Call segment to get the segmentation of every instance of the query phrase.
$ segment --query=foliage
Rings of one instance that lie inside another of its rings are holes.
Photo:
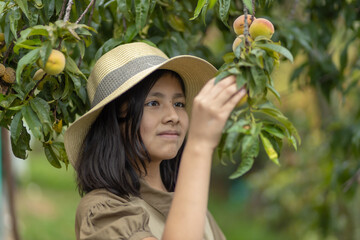
[[[261,0],[256,2],[235,0],[185,0],[181,1],[165,0],[100,0],[96,1],[12,0],[0,3],[0,29],[5,35],[5,47],[0,49],[0,61],[6,66],[16,69],[17,76],[16,83],[12,85],[1,82],[0,105],[0,126],[11,129],[12,150],[19,158],[26,158],[32,136],[43,143],[45,154],[52,165],[58,167],[68,164],[61,138],[64,130],[76,117],[89,109],[85,86],[87,77],[96,59],[119,44],[135,41],[144,41],[156,45],[171,57],[180,54],[191,54],[207,59],[218,67],[223,65],[223,57],[231,48],[231,42],[235,36],[230,27],[234,19],[243,13],[244,2],[251,14],[268,18],[274,24],[276,31],[271,41],[259,39],[251,46],[246,63],[240,61],[245,45],[239,47],[234,57],[225,58],[225,62],[234,64],[235,68],[228,71],[251,69],[247,64],[257,66],[256,70],[245,70],[246,78],[238,77],[239,85],[246,82],[251,91],[248,104],[244,107],[237,109],[229,120],[222,143],[225,148],[232,145],[234,139],[241,138],[243,143],[237,147],[252,151],[242,151],[248,156],[241,156],[242,152],[220,153],[235,160],[244,159],[262,158],[261,148],[245,146],[272,146],[279,156],[281,139],[287,139],[293,147],[296,135],[289,120],[299,127],[303,145],[295,154],[284,146],[281,154],[283,161],[281,171],[258,162],[256,170],[250,172],[244,177],[249,179],[257,196],[261,196],[262,202],[251,208],[263,212],[271,212],[268,222],[280,231],[290,231],[295,239],[308,239],[315,235],[320,239],[335,237],[339,239],[359,239],[359,211],[355,203],[359,198],[359,152],[360,112],[358,104],[360,71],[359,53],[360,19],[360,0],[305,1]],[[271,72],[278,54],[289,57],[288,53],[275,45],[279,43],[293,55],[295,69],[290,77],[291,86],[305,91],[310,88],[314,95],[298,99],[297,103],[316,109],[309,119],[294,112],[295,106],[289,107],[281,94],[281,108],[276,107],[279,95],[273,84]],[[66,55],[66,67],[63,73],[36,81],[32,77],[39,68],[37,64],[38,59],[46,60],[52,48],[61,50]],[[207,44],[209,32],[215,28],[221,33],[215,37],[223,44],[216,51]],[[275,99],[273,104],[261,102],[261,94],[251,95],[264,91],[272,92]],[[266,79],[266,84],[251,84],[253,73]],[[252,118],[242,118],[246,114],[253,115],[259,122],[252,123]],[[269,59],[262,65],[260,58]],[[318,125],[311,125],[310,121],[317,121]],[[266,69],[265,75],[258,69]],[[251,97],[259,100],[252,103]],[[242,127],[253,124],[249,129]]]

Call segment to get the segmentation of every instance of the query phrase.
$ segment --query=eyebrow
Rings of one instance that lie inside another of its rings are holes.
[[[154,93],[151,93],[147,96],[149,97],[153,97],[151,96],[156,97],[163,98],[166,96],[162,93],[158,92],[152,92]],[[173,96],[173,98],[185,98],[185,95],[182,93],[175,93]]]

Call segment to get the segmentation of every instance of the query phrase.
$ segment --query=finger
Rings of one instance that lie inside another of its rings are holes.
[[[214,101],[213,105],[215,105],[219,107],[223,107],[223,105],[227,103],[233,96],[235,94],[240,90],[237,87],[236,82],[233,82],[233,83],[227,86],[219,92],[217,96],[214,96],[213,101]]]
[[[229,98],[227,102],[223,105],[224,111],[225,109],[230,112],[229,113],[234,109],[236,105],[247,93],[247,89],[244,87],[243,87],[239,90]]]
[[[204,86],[203,91],[200,91],[201,94],[205,96],[209,96],[210,95],[216,97],[222,90],[230,85],[234,82],[236,81],[236,80],[235,76],[231,75],[223,79],[220,82],[216,83],[215,82],[215,78],[212,79]]]

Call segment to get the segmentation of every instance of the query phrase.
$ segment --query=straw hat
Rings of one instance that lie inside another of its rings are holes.
[[[87,82],[87,92],[91,105],[91,109],[73,123],[65,132],[64,141],[66,152],[71,163],[74,167],[79,154],[84,139],[90,127],[100,113],[104,106],[121,95],[154,71],[158,69],[167,69],[177,72],[182,78],[185,85],[187,101],[186,110],[190,116],[193,99],[205,83],[210,79],[215,76],[216,68],[206,61],[200,58],[194,56],[186,55],[177,56],[169,59],[162,51],[143,42],[138,42],[121,45],[104,54],[95,64]]]

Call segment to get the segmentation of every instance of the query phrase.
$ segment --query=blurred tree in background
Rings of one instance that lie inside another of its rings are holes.
[[[294,0],[288,1],[258,0],[255,5],[255,16],[268,18],[275,26],[274,41],[278,41],[291,51],[295,59],[294,64],[282,65],[274,75],[275,84],[281,88],[282,105],[279,106],[299,130],[303,143],[296,153],[285,145],[280,157],[281,167],[269,165],[263,161],[257,161],[253,169],[239,180],[227,180],[228,175],[233,171],[234,166],[217,166],[214,170],[213,182],[215,193],[243,202],[249,214],[255,218],[263,218],[274,231],[283,233],[290,239],[360,239],[360,169],[360,0]],[[10,128],[13,151],[17,157],[26,158],[31,148],[29,142],[31,137],[42,143],[48,161],[57,168],[68,164],[62,141],[62,135],[66,127],[89,108],[86,92],[86,80],[96,60],[107,51],[121,44],[136,41],[144,41],[159,47],[170,57],[182,54],[192,54],[206,59],[219,68],[223,63],[223,55],[230,51],[235,35],[231,27],[233,20],[243,13],[244,3],[240,0],[184,0],[180,1],[168,0],[85,0],[56,1],[52,0],[11,0],[0,2],[0,32],[4,33],[1,48],[0,63],[17,71],[15,84],[1,82],[0,105],[0,127]],[[53,48],[64,52],[66,63],[65,70],[61,74],[34,81],[33,77],[38,68],[38,59],[47,60]],[[265,158],[265,154],[260,152],[259,159]],[[243,1],[249,5],[252,1]]]

